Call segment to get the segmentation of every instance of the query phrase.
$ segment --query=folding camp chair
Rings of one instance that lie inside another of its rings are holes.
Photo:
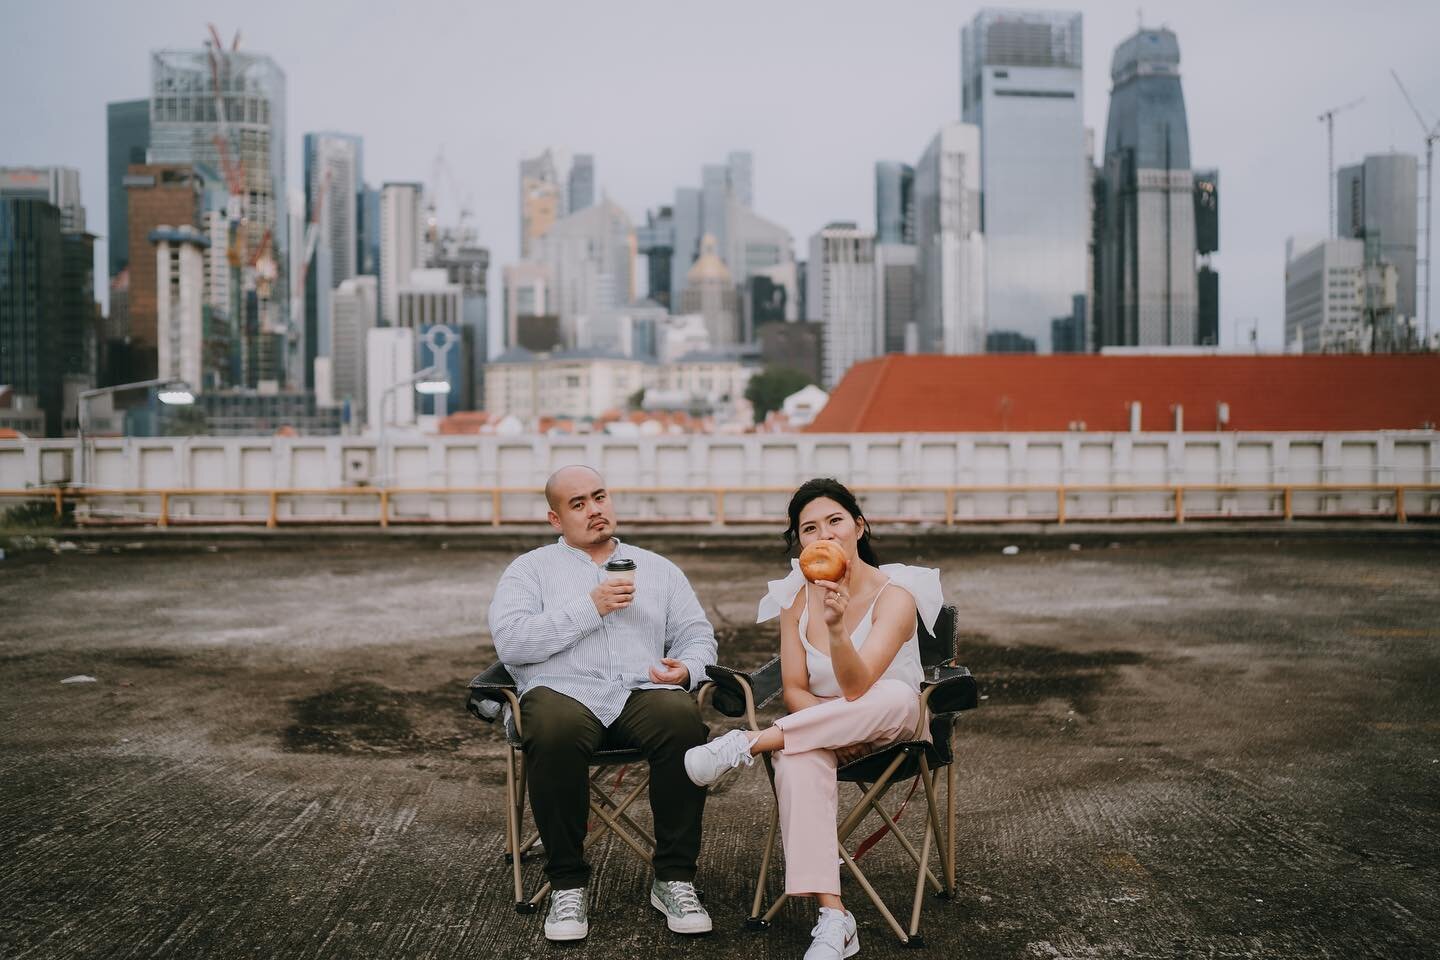
[[[977,706],[976,684],[968,669],[957,664],[956,608],[946,604],[937,618],[934,635],[919,624],[919,638],[925,675],[920,694],[921,714],[912,737],[851,762],[837,769],[838,780],[856,784],[861,796],[837,826],[840,858],[903,944],[917,947],[924,944],[919,934],[920,911],[927,882],[941,898],[953,897],[955,890],[955,800],[954,727],[958,712]],[[846,846],[848,839],[871,811],[877,815],[885,835],[893,836],[917,866],[917,874],[908,930],[902,926],[873,887]],[[728,717],[744,717],[752,730],[760,730],[755,713],[782,691],[780,663],[778,656],[750,674],[714,665],[706,670],[716,685],[711,706]],[[927,806],[926,828],[919,849],[897,826],[895,815],[881,804],[893,785],[918,776]],[[755,930],[767,927],[788,897],[782,892],[763,913],[767,879],[779,826],[778,799],[773,805],[748,927]],[[945,818],[940,817],[935,780],[937,770],[946,770]],[[932,843],[938,843],[943,866],[943,883],[929,867]],[[774,770],[769,753],[763,759],[774,792]],[[924,738],[927,717],[931,736]]]
[[[522,839],[526,801],[526,772],[521,735],[523,730],[517,685],[503,664],[498,661],[468,682],[466,708],[473,716],[492,723],[508,704],[504,725],[507,746],[506,769],[506,858],[512,867],[515,911],[524,914],[535,912],[551,887],[547,881],[531,896],[525,897],[522,866],[527,854],[539,843],[538,829]],[[583,846],[586,851],[608,832],[617,837],[649,867],[655,846],[655,838],[628,814],[628,809],[647,789],[650,777],[647,761],[639,748],[598,750],[592,757],[589,785],[591,821]],[[606,768],[635,764],[641,766],[637,782],[620,796],[621,779],[607,785]],[[696,694],[702,706],[713,684],[706,680]]]

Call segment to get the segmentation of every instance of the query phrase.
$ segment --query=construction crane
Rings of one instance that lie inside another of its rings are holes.
[[[1436,140],[1440,138],[1440,120],[1432,126],[1428,125],[1420,111],[1416,106],[1396,71],[1392,68],[1391,73],[1407,104],[1414,114],[1421,127],[1425,145],[1425,168],[1426,172],[1424,238],[1424,301],[1423,344],[1428,350],[1430,337],[1431,263],[1432,212],[1433,206],[1432,190],[1433,150]]]
[[[1336,199],[1335,169],[1334,162],[1334,119],[1335,115],[1358,106],[1366,99],[1362,97],[1323,112],[1316,118],[1321,122],[1326,124],[1328,147],[1328,188],[1330,237],[1334,238],[1338,234],[1335,209]]]

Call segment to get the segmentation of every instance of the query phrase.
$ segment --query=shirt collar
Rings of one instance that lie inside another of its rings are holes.
[[[597,566],[601,565],[592,560],[588,553],[568,543],[562,534],[557,540],[558,544],[563,548],[583,559],[588,563]],[[626,545],[618,537],[612,536],[611,540],[614,546],[610,559],[620,558],[626,556],[628,552]]]

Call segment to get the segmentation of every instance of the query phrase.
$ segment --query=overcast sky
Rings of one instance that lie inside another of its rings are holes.
[[[430,179],[441,148],[476,214],[475,221],[492,254],[492,307],[499,298],[499,266],[518,256],[517,164],[549,143],[596,155],[598,186],[638,220],[735,148],[754,151],[756,211],[792,230],[801,257],[810,234],[832,219],[874,226],[873,165],[877,159],[915,160],[940,124],[959,118],[959,30],[981,7],[958,3],[749,0],[702,4],[660,0],[486,3],[193,2],[138,0],[106,5],[71,0],[0,0],[0,163],[77,166],[92,232],[107,233],[105,104],[147,95],[151,49],[199,47],[212,20],[227,39],[239,28],[242,48],[271,55],[287,73],[289,178],[299,186],[301,136],[325,128],[363,135],[367,181]],[[1178,34],[1193,163],[1220,168],[1221,181],[1221,337],[1228,345],[1254,318],[1263,344],[1279,346],[1283,329],[1283,260],[1286,235],[1323,235],[1327,219],[1325,136],[1318,112],[1363,96],[1366,102],[1336,119],[1336,165],[1395,148],[1423,156],[1422,133],[1388,72],[1394,67],[1432,123],[1440,110],[1440,3],[1410,0],[1243,2],[1145,2],[1145,25],[1167,25]],[[1103,146],[1112,50],[1136,28],[1138,11],[1132,4],[1086,4],[1084,14],[1085,116]],[[442,179],[442,212],[464,200]],[[98,278],[106,264],[103,242],[97,246]]]

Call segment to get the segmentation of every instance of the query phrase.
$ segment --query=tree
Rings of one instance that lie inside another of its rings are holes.
[[[644,387],[643,386],[627,397],[627,404],[630,410],[635,411],[642,410],[646,391]]]
[[[761,423],[771,411],[780,409],[785,398],[814,382],[805,374],[792,368],[780,366],[771,366],[752,377],[746,386],[745,396],[753,405],[755,423]]]

